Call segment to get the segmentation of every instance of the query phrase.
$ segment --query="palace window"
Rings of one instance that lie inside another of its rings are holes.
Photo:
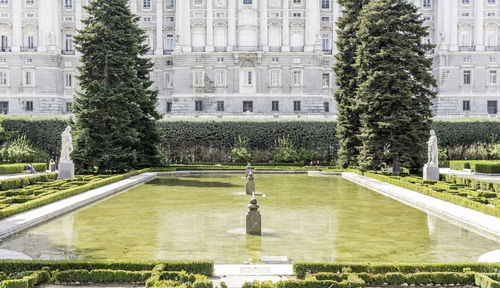
[[[143,8],[146,9],[150,9],[151,7],[151,0],[143,0]]]
[[[26,111],[33,111],[33,101],[26,101],[25,104],[26,104],[25,109],[26,107]]]
[[[463,73],[463,80],[462,84],[465,85],[471,85],[471,71],[469,70],[464,70]]]
[[[73,75],[71,73],[67,73],[66,72],[64,81],[65,85],[65,88],[72,88],[73,86]]]
[[[303,78],[302,75],[302,70],[296,70],[292,72],[292,86],[302,86],[303,82],[302,83]]]
[[[423,0],[423,7],[426,8],[431,8],[431,0]]]
[[[294,112],[300,112],[301,110],[301,101],[294,101]]]
[[[330,111],[330,107],[329,109],[330,105],[329,105],[330,103],[328,102],[324,102],[324,111],[325,113],[329,113]]]
[[[470,100],[464,100],[463,103],[463,111],[470,111],[471,109]]]
[[[204,87],[204,71],[200,70],[196,70],[194,71],[193,72],[193,86],[196,87]]]
[[[322,9],[329,9],[330,7],[330,0],[322,0]]]
[[[64,0],[64,5],[65,3],[64,7],[67,9],[71,9],[73,5],[72,0]]]
[[[489,85],[497,85],[497,70],[490,70],[489,73]]]
[[[203,111],[203,102],[201,100],[197,100],[196,102],[195,100],[195,111],[199,112],[202,111]]]
[[[280,87],[281,85],[281,71],[279,70],[270,70],[271,78],[271,87]]]
[[[7,86],[8,84],[8,72],[6,71],[0,71],[0,86]]]
[[[272,111],[277,112],[279,111],[279,101],[272,101]]]
[[[217,111],[219,112],[223,112],[225,111],[224,102],[225,101],[217,101]]]
[[[325,88],[330,88],[330,74],[328,73],[323,73],[322,78],[322,87]]]

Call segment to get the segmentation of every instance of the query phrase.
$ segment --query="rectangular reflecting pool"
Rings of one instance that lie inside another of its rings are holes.
[[[263,236],[249,236],[245,234],[245,216],[251,196],[245,195],[245,180],[242,175],[230,175],[177,177],[173,178],[161,177],[74,212],[65,215],[2,241],[0,248],[21,252],[35,259],[203,259],[212,260],[219,264],[252,262],[259,263],[260,256],[286,256],[293,261],[386,262],[475,262],[481,254],[500,248],[500,244],[350,182],[338,176],[314,177],[303,175],[256,175],[256,192],[266,194],[257,198],[262,216]]]

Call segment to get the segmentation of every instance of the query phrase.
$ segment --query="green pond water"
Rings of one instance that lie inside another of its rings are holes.
[[[245,182],[241,175],[165,178],[158,178],[152,181],[51,221],[3,241],[0,248],[18,251],[38,259],[134,259],[138,260],[157,259],[208,259],[220,263],[258,263],[261,256],[285,256],[294,261],[392,262],[474,262],[483,253],[500,248],[500,244],[468,231],[345,180],[338,176],[314,177],[303,175],[266,175],[256,174],[256,191],[266,195],[257,197],[262,215],[263,236],[245,236],[245,216],[250,197],[244,194]]]

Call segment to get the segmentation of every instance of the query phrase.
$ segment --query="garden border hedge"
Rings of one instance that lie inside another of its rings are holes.
[[[397,186],[404,188],[426,195],[445,201],[467,208],[471,209],[490,215],[497,217],[500,217],[500,209],[493,207],[488,206],[468,199],[464,197],[449,194],[445,193],[436,192],[431,188],[414,184],[396,179],[386,176],[369,172],[365,172],[364,175],[371,178],[375,179]]]
[[[72,188],[64,190],[30,201],[14,206],[6,208],[0,210],[0,219],[1,219],[39,207],[53,202],[91,190],[109,184],[134,176],[149,171],[146,169],[142,170],[137,170],[103,179],[98,181],[77,187]]]
[[[26,271],[32,271],[41,270],[46,267],[52,270],[58,270],[62,271],[71,270],[89,270],[106,269],[113,270],[136,271],[150,271],[160,264],[164,266],[163,271],[185,271],[188,273],[199,274],[208,276],[212,276],[214,272],[214,263],[211,261],[167,261],[163,260],[147,261],[130,261],[110,260],[106,261],[102,260],[0,260],[0,271],[7,273],[12,273]]]
[[[486,273],[500,273],[500,263],[446,263],[438,263],[434,264],[430,263],[416,264],[355,264],[345,263],[307,262],[297,262],[293,264],[293,270],[299,279],[304,279],[306,274],[313,274],[321,272],[340,273],[348,269],[353,273],[368,273],[377,274],[395,272],[407,273],[428,272],[462,272],[466,269],[473,272]]]
[[[0,174],[14,174],[21,173],[27,171],[27,170],[29,163],[16,163],[14,164],[1,164],[0,167]],[[44,172],[48,169],[46,163],[33,163],[33,166],[36,171],[40,172]]]

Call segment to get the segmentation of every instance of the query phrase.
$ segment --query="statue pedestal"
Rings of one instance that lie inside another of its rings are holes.
[[[58,179],[71,179],[75,178],[74,175],[74,163],[70,162],[71,163],[59,163],[58,175]]]
[[[252,180],[247,180],[246,183],[246,194],[248,195],[252,195],[255,190],[255,182]]]
[[[256,235],[261,235],[261,215],[259,211],[248,211],[246,215],[246,232],[247,234]]]
[[[439,175],[440,177],[439,171],[439,167],[437,166],[430,166],[426,164],[425,163],[423,170],[423,180],[434,180],[439,181]]]

